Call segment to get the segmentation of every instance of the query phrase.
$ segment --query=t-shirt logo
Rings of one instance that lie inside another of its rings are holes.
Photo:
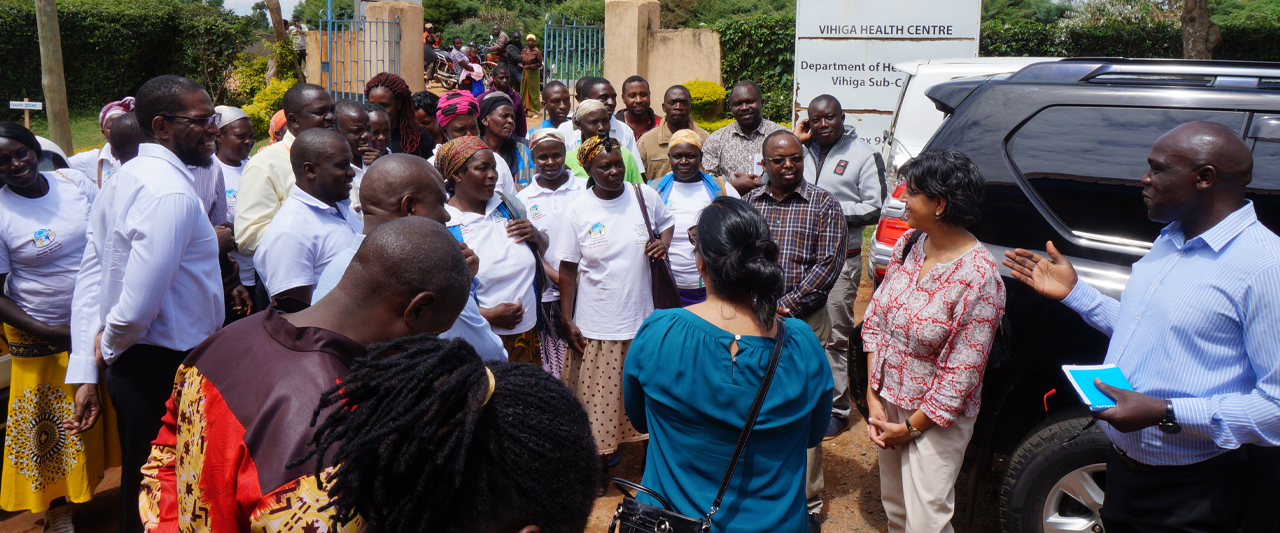
[[[546,216],[545,214],[540,211],[540,206],[536,204],[529,206],[528,216],[530,220],[540,220]]]
[[[642,237],[647,237],[647,230],[646,226],[642,223],[636,223],[633,228],[637,236]]]
[[[43,248],[53,243],[55,239],[55,235],[51,230],[46,228],[47,229],[40,229],[35,232],[33,236],[33,242],[36,247]]]
[[[602,223],[598,222],[591,226],[589,233],[592,238],[597,239],[601,238],[605,235],[606,231],[606,227]]]
[[[839,175],[843,175],[848,165],[848,160],[840,160],[834,170],[835,174]]]

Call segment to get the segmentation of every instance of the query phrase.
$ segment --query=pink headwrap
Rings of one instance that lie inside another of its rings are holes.
[[[444,94],[437,103],[437,121],[442,128],[458,116],[466,114],[474,117],[478,115],[479,105],[475,98],[469,92],[459,91],[455,91]]]
[[[109,103],[102,108],[99,115],[99,119],[100,127],[105,129],[106,119],[133,111],[135,99],[132,97],[126,97],[121,100]]]

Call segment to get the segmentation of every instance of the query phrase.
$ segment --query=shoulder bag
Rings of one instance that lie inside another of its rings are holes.
[[[651,275],[653,304],[655,309],[670,309],[682,307],[677,285],[668,258],[652,258],[646,255],[649,261]],[[633,184],[634,192],[638,200],[649,236],[650,241],[658,240],[659,238],[650,220],[645,201],[639,184]]]
[[[527,213],[524,204],[517,198],[500,191],[495,191],[495,194],[499,195],[501,202],[497,209],[512,221],[526,218]],[[526,244],[533,254],[535,259],[535,268],[534,289],[539,302],[541,302],[541,296],[545,287],[549,286],[550,280],[546,275],[541,256],[535,243],[527,240]],[[545,315],[542,305],[537,305],[535,311],[537,315],[537,331],[547,331],[549,320]]]
[[[635,483],[614,477],[613,482],[624,495],[623,502],[618,507],[609,528],[609,533],[655,533],[710,533],[712,516],[718,512],[737,464],[741,458],[750,434],[755,424],[779,362],[782,348],[787,339],[784,320],[778,317],[775,344],[766,370],[715,498],[708,513],[700,518],[687,517],[676,512],[670,502],[657,492]],[[660,503],[662,508],[640,503],[627,489],[647,494]]]

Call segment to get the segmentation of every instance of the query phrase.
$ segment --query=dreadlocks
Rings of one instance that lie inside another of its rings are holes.
[[[398,110],[396,124],[394,130],[398,130],[400,134],[400,150],[405,153],[417,153],[421,139],[421,133],[413,112],[412,92],[405,81],[398,75],[387,72],[383,72],[376,75],[366,83],[364,94],[367,98],[373,88],[382,87],[390,91],[397,103],[396,107]]]
[[[566,387],[537,366],[496,362],[487,363],[495,384],[491,398],[486,366],[467,343],[424,335],[371,346],[369,355],[356,361],[349,376],[324,394],[312,418],[313,426],[322,411],[330,412],[314,435],[310,452],[293,464],[324,456],[335,446],[330,464],[341,465],[328,480],[334,523],[345,523],[358,515],[382,533],[459,533],[490,529],[510,519],[524,519],[550,533],[583,532],[594,501],[599,472],[594,438],[585,411]],[[316,460],[316,473],[324,471],[325,460]]]

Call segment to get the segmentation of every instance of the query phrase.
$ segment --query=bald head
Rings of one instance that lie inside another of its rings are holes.
[[[443,326],[428,329],[442,331],[447,330],[462,310],[470,289],[471,275],[462,252],[456,240],[443,224],[427,218],[414,216],[388,221],[377,226],[363,241],[336,289],[373,306],[391,305],[400,306],[419,298],[424,293],[433,293],[431,306],[441,315],[430,320],[439,322]]]
[[[351,155],[350,150],[344,137],[335,131],[326,129],[310,129],[300,133],[295,140],[289,151],[291,166],[296,176],[303,174],[303,165],[308,162],[317,164],[324,159],[326,155],[332,155],[336,153],[344,154],[349,161]]]
[[[390,154],[380,158],[370,166],[363,177],[359,193],[361,205],[366,217],[366,229],[370,222],[369,217],[379,217],[389,219],[410,216],[422,216],[444,224],[449,218],[444,209],[446,198],[443,178],[435,167],[420,157],[407,154]]]
[[[1218,178],[1227,183],[1237,185],[1245,185],[1250,181],[1253,164],[1252,153],[1239,135],[1228,127],[1218,123],[1201,121],[1187,123],[1173,129],[1158,139],[1153,147],[1153,151],[1158,147],[1177,157],[1186,161],[1192,168],[1214,167]]]

